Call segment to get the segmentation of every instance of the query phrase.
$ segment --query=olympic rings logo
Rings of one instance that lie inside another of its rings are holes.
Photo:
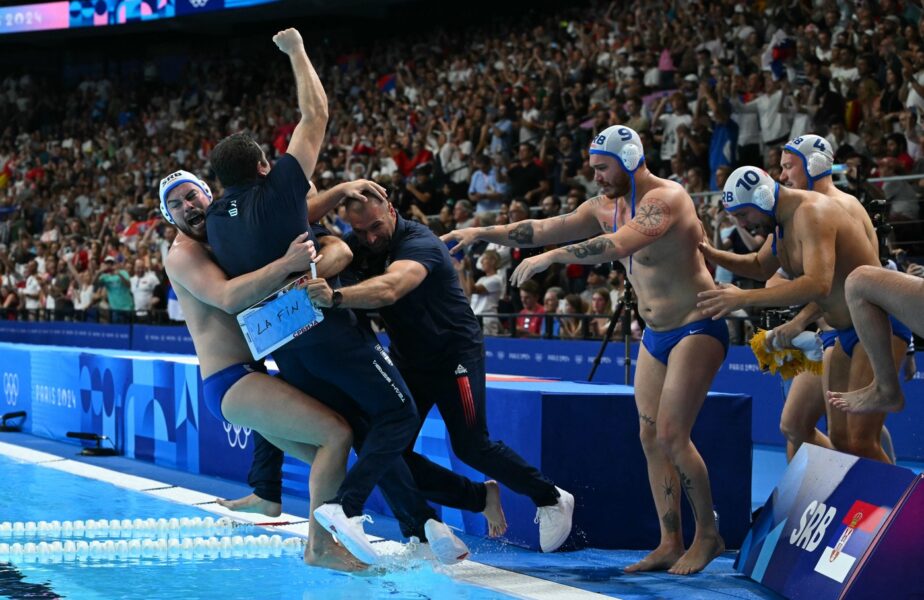
[[[233,425],[225,421],[223,423],[223,427],[226,432],[228,443],[231,448],[236,448],[245,449],[247,445],[252,432],[251,428],[244,427],[237,425]]]
[[[17,404],[19,393],[19,380],[18,373],[4,372],[3,377],[3,391],[6,402],[7,405],[14,406]]]

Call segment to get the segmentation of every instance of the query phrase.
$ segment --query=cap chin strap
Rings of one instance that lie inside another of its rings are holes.
[[[635,176],[636,172],[644,162],[644,156],[642,156],[634,169],[629,169],[625,164],[621,157],[617,161],[620,166],[629,177],[630,181],[630,199],[631,205],[630,214],[630,218],[634,219],[636,212],[636,189],[637,191]],[[618,214],[618,203],[614,213],[614,225],[613,229],[615,233]],[[629,268],[628,273],[632,274],[633,256],[629,255]]]

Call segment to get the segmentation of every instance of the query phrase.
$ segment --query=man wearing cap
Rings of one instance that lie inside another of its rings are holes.
[[[729,333],[724,323],[704,319],[697,308],[697,293],[716,288],[712,278],[696,248],[703,234],[693,201],[680,185],[654,176],[644,164],[644,151],[637,132],[623,126],[612,126],[599,133],[591,143],[589,160],[603,195],[592,198],[567,215],[541,220],[527,220],[505,226],[460,230],[443,236],[444,241],[455,241],[467,246],[479,240],[520,247],[540,247],[598,236],[526,259],[515,270],[511,281],[521,283],[555,263],[597,264],[619,259],[624,264],[638,297],[639,313],[648,324],[640,350],[635,389],[640,421],[640,436],[648,464],[650,484],[661,528],[660,546],[626,571],[668,570],[678,575],[699,572],[725,548],[716,526],[707,469],[689,435],[713,378],[725,358]],[[690,548],[684,552],[680,523],[680,489],[686,493],[696,521],[696,533]]]
[[[163,217],[180,231],[168,252],[165,267],[185,316],[200,364],[205,404],[215,417],[259,431],[280,447],[313,465],[309,488],[313,509],[328,495],[335,493],[343,478],[352,436],[346,421],[329,408],[278,379],[268,376],[262,362],[254,362],[233,315],[263,298],[283,284],[290,274],[307,270],[316,255],[306,232],[295,238],[283,256],[261,269],[230,280],[213,261],[205,241],[205,223],[202,217],[213,199],[207,183],[187,171],[178,171],[161,180],[159,195]],[[312,518],[309,543],[304,554],[305,563],[340,570],[355,571],[365,567],[344,551]],[[331,256],[318,263],[319,274],[339,270],[349,258],[349,253],[330,251]]]
[[[871,244],[866,222],[847,211],[841,203],[817,192],[780,187],[766,172],[755,167],[741,167],[732,173],[724,187],[723,200],[726,209],[744,226],[766,228],[773,233],[758,252],[743,256],[711,251],[709,258],[736,273],[759,280],[767,280],[781,268],[794,279],[771,288],[744,290],[728,285],[715,290],[701,292],[699,305],[705,315],[717,319],[739,308],[792,306],[816,303],[826,322],[837,330],[838,345],[843,351],[831,353],[826,365],[828,389],[853,390],[869,383],[869,361],[856,337],[845,296],[845,280],[853,270],[864,265],[879,266],[877,248]],[[890,462],[880,443],[885,414],[880,412],[852,425],[838,449],[863,457]],[[822,156],[806,155],[808,177],[821,179],[823,171],[818,170]],[[798,138],[789,144],[791,153],[809,151]],[[821,152],[822,138],[812,140],[811,146]],[[906,343],[900,348],[896,339],[895,350],[902,357]],[[709,253],[704,244],[700,248]]]
[[[392,491],[402,496],[399,503],[418,526],[416,536],[446,543],[430,547],[444,563],[462,560],[469,552],[441,521],[416,488],[401,455],[415,437],[420,421],[408,388],[388,356],[371,333],[357,329],[353,312],[335,307],[324,311],[324,320],[272,353],[285,381],[301,390],[308,390],[354,424],[365,418],[369,424],[356,459],[335,496],[329,497],[311,514],[355,556],[370,565],[378,561],[378,553],[363,532],[363,506],[376,485],[385,481],[401,483]],[[289,57],[295,76],[301,119],[292,134],[286,153],[271,168],[262,149],[248,136],[236,133],[221,141],[210,154],[210,163],[225,189],[223,197],[210,204],[205,221],[210,245],[219,264],[232,278],[261,268],[285,254],[287,241],[306,231],[310,219],[306,197],[327,124],[328,104],[326,93],[307,55],[300,34],[292,28],[276,34],[273,42]]]

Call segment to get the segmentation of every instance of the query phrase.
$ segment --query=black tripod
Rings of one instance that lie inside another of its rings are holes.
[[[631,385],[631,357],[630,350],[632,317],[637,310],[637,303],[632,286],[626,277],[624,293],[615,307],[613,315],[603,339],[599,350],[594,360],[593,365],[588,377],[588,381],[592,381],[601,361],[606,348],[618,322],[622,322],[623,339],[625,350],[625,367],[624,380],[626,385]]]

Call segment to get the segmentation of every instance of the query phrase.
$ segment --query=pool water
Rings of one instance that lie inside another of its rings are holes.
[[[511,597],[498,592],[458,582],[429,563],[421,562],[408,563],[404,568],[373,577],[350,575],[304,566],[300,555],[288,553],[280,556],[211,558],[155,557],[120,558],[111,557],[53,562],[18,561],[14,564],[0,562],[0,598],[153,599],[181,599],[294,598],[331,600],[348,599],[482,599]],[[0,456],[0,471],[6,484],[0,487],[0,521],[18,521],[111,519],[207,517],[207,512],[69,473]],[[3,538],[0,542],[33,542],[63,540],[59,535],[28,538]],[[252,535],[280,533],[254,528]],[[69,538],[74,541],[102,538]]]

